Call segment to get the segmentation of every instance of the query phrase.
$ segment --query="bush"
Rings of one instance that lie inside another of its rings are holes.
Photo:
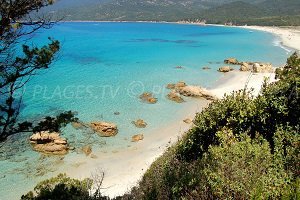
[[[91,189],[93,181],[89,179],[83,179],[85,180],[81,181],[67,177],[66,174],[59,174],[58,176],[41,182],[34,188],[34,192],[32,191],[31,191],[27,194],[22,196],[21,199],[24,200],[49,200],[47,199],[63,200],[67,199],[72,200],[85,200],[89,199],[89,190]]]
[[[205,163],[204,173],[211,192],[214,199],[277,199],[282,196],[287,189],[290,178],[283,168],[277,165],[272,153],[268,142],[260,136],[256,139],[252,139],[245,134],[240,135],[238,138],[233,136],[232,131],[222,131],[218,133],[221,141],[220,146],[211,146],[205,156],[202,162]]]

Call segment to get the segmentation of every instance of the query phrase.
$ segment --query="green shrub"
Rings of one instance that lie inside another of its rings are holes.
[[[47,199],[64,200],[66,199],[71,200],[85,200],[89,199],[89,191],[91,188],[93,183],[91,179],[85,179],[82,181],[76,179],[72,179],[66,176],[66,174],[60,174],[56,177],[54,177],[47,180],[41,182],[34,188],[34,192],[32,191],[31,191],[27,194],[22,196],[21,199],[24,200],[49,200]]]
[[[250,93],[243,90],[227,95],[223,99],[212,102],[208,108],[197,114],[194,121],[195,125],[178,144],[177,153],[180,159],[189,160],[194,160],[200,158],[210,145],[216,145],[220,143],[214,134],[226,127],[232,130],[234,135],[246,132],[250,134],[253,139],[258,131],[261,134],[270,142],[272,149],[274,148],[273,136],[278,127],[287,125],[296,126],[300,123],[300,99],[298,94],[300,94],[300,68],[300,57],[294,54],[288,59],[287,64],[283,70],[277,71],[277,75],[282,79],[274,83],[270,84],[265,83],[262,88],[261,93],[256,99]]]
[[[202,162],[205,163],[204,173],[208,183],[211,192],[215,199],[277,199],[281,197],[288,187],[288,185],[290,178],[283,168],[277,165],[274,159],[268,142],[264,139],[260,137],[256,139],[252,139],[245,134],[240,135],[239,138],[234,137],[231,131],[220,131],[218,136],[222,142],[219,146],[211,146],[205,155]]]

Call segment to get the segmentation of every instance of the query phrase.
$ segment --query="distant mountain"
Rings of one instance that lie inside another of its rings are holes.
[[[58,0],[55,4],[43,10],[43,12],[50,13],[57,15],[64,16],[64,20],[97,20],[102,21],[106,20],[113,21],[171,21],[204,19],[212,23],[220,23],[233,22],[239,24],[280,25],[300,25],[300,0],[238,0],[153,0]]]
[[[279,25],[300,25],[300,0],[264,0],[266,1],[257,2],[253,4],[248,3],[240,1],[236,1],[231,3],[221,5],[221,6],[208,9],[199,13],[198,17],[201,17],[202,19],[206,19],[208,23],[215,23],[222,24],[230,22],[234,24],[242,25],[246,24],[251,25]]]

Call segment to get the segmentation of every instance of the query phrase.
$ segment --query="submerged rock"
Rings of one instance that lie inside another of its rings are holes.
[[[65,138],[61,138],[59,135],[59,133],[46,131],[42,131],[34,134],[30,137],[30,143],[31,143],[34,150],[40,152],[48,154],[62,155],[67,154],[69,149],[68,146],[67,140]]]
[[[114,112],[114,115],[120,115],[120,112]]]
[[[175,84],[167,84],[166,88],[169,89],[175,89]]]
[[[87,125],[82,122],[72,122],[71,124],[73,128],[78,129],[82,129],[87,127]]]
[[[98,157],[95,155],[93,153],[90,157],[93,159],[97,159]]]
[[[146,128],[147,124],[144,120],[140,119],[139,119],[135,121],[132,121],[132,125],[133,124],[138,128]]]
[[[155,98],[153,94],[148,92],[146,92],[142,94],[141,93],[140,98],[141,100],[147,103],[153,104],[157,103],[157,98]]]
[[[144,138],[143,134],[138,134],[133,136],[132,137],[132,142],[137,142],[144,139]]]
[[[212,69],[209,67],[204,67],[201,69],[206,70]]]
[[[180,103],[184,102],[183,98],[178,94],[174,91],[171,91],[167,96],[168,99],[175,102]]]
[[[92,153],[92,149],[91,146],[87,145],[83,147],[82,148],[83,154],[84,152],[86,156],[88,156]]]
[[[97,133],[102,137],[109,137],[114,136],[118,133],[118,129],[116,125],[112,123],[104,122],[91,122],[90,125],[91,129],[95,132]]]
[[[219,72],[223,72],[224,73],[229,72],[233,70],[234,69],[228,66],[225,66],[218,69]]]
[[[229,59],[225,59],[224,62],[226,64],[239,65],[240,64],[238,60],[235,58],[227,58]]]

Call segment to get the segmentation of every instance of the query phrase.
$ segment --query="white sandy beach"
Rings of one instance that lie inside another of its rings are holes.
[[[268,32],[274,34],[274,35],[279,37],[283,45],[293,49],[296,50],[300,51],[300,27],[276,27],[258,26],[240,26],[243,28]]]
[[[100,170],[104,171],[105,176],[102,193],[113,197],[121,195],[130,190],[130,188],[136,185],[153,161],[165,151],[170,144],[174,143],[183,133],[189,129],[190,125],[186,124],[182,121],[179,121],[165,127],[156,128],[158,129],[149,135],[144,140],[134,144],[126,149],[112,153],[113,152],[92,152],[99,158],[95,159],[87,158],[83,155],[77,162],[82,164],[68,170],[68,173],[71,177],[80,178],[90,177],[91,173]],[[226,93],[228,94],[235,90],[243,89],[248,82],[247,88],[253,88],[256,96],[259,92],[263,82],[266,77],[271,81],[275,80],[274,73],[268,73],[252,74],[249,72],[242,72],[234,71],[226,74],[221,78],[211,90],[213,94],[220,98]],[[300,30],[288,28],[264,27],[253,27],[247,26],[246,28],[270,32],[280,37],[284,45],[294,49],[300,50]],[[185,110],[181,114],[183,120],[187,118],[193,118],[196,112],[198,112],[207,105],[208,101],[200,101],[190,100],[188,108],[184,106]],[[72,158],[68,161],[71,162]]]

